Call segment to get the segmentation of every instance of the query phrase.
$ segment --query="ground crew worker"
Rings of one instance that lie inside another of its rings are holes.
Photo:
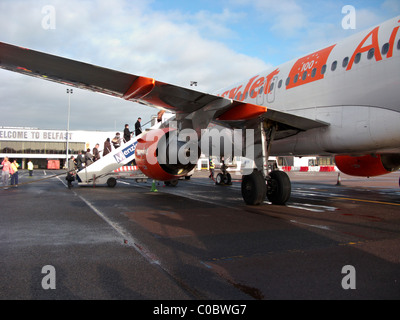
[[[29,160],[28,165],[27,163],[29,174],[29,176],[32,176],[33,172],[33,168],[34,168],[33,164],[31,160]]]
[[[214,174],[215,166],[214,162],[210,157],[209,163],[209,167],[210,173],[209,178],[213,179],[214,181]]]

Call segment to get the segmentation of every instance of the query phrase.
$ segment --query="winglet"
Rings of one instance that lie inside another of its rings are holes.
[[[126,100],[133,100],[141,98],[145,96],[149,93],[151,92],[155,85],[155,80],[152,78],[143,77],[139,76],[132,84],[130,87],[122,97]]]
[[[227,111],[220,116],[219,115],[218,120],[225,120],[227,121],[232,120],[230,121],[237,120],[248,120],[253,119],[267,112],[267,108],[263,106],[256,105],[245,103],[241,103]]]

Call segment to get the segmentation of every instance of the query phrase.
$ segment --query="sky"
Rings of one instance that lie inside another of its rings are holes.
[[[198,86],[193,89],[210,93],[245,79],[260,72],[327,46],[400,14],[400,0],[371,1],[367,0],[330,0],[316,1],[294,0],[200,0],[196,1],[130,0],[0,0],[0,41],[100,66],[147,77],[185,87],[190,87],[190,81],[196,81]],[[142,123],[146,123],[159,110],[101,94],[74,88],[71,96],[66,93],[66,86],[0,69],[0,127],[24,127],[63,130],[67,128],[68,108],[70,104],[69,130],[122,131],[126,122],[132,128],[138,117],[142,117]],[[346,4],[355,8],[355,29],[343,29],[342,22],[348,13],[342,9]]]

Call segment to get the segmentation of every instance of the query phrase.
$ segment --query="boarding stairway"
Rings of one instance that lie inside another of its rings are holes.
[[[87,185],[108,184],[109,186],[113,186],[115,178],[118,174],[118,169],[121,167],[126,165],[135,159],[135,151],[138,139],[143,135],[150,130],[158,129],[162,123],[160,121],[140,135],[132,137],[130,141],[121,144],[121,146],[113,150],[105,156],[96,161],[83,169],[77,172],[78,180],[78,185]],[[138,173],[138,177],[146,177],[142,174]]]

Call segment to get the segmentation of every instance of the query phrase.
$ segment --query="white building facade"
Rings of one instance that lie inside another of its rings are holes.
[[[70,130],[67,135],[67,130],[42,130],[35,128],[0,127],[0,160],[7,156],[10,159],[15,159],[24,170],[28,161],[31,160],[35,168],[46,169],[50,160],[59,160],[60,168],[63,167],[67,158],[67,141],[68,143],[68,158],[72,155],[77,156],[79,151],[85,151],[89,148],[91,152],[98,142],[100,153],[102,154],[104,143],[107,138],[113,139],[117,132],[87,131],[76,131]],[[122,138],[124,134],[120,131]]]

